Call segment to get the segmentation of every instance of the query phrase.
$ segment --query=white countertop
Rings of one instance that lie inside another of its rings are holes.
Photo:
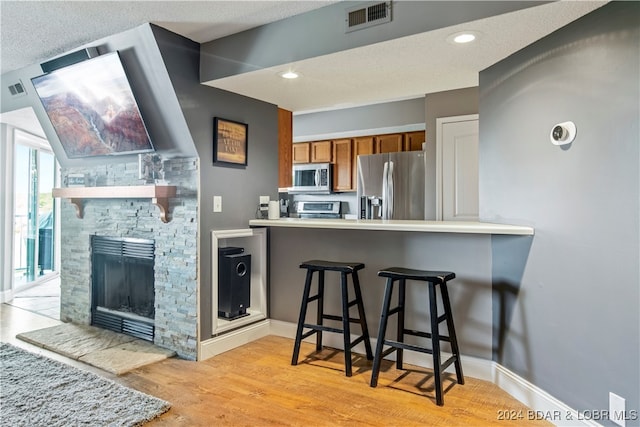
[[[526,226],[467,221],[437,221],[401,220],[322,219],[279,218],[274,220],[262,219],[254,219],[249,221],[250,226],[305,228],[343,229],[362,230],[410,231],[422,232],[453,233],[488,234],[517,235],[534,235],[534,228]]]

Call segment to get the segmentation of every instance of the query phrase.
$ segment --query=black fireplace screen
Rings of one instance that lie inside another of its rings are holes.
[[[154,259],[155,245],[153,240],[91,236],[92,262],[92,323],[105,328],[152,340],[153,336],[154,302]]]

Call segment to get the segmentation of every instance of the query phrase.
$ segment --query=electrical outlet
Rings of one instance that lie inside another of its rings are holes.
[[[625,427],[626,425],[625,399],[619,396],[614,393],[610,392],[609,395],[609,419],[620,426]]]
[[[222,197],[220,196],[213,196],[213,212],[215,213],[222,212]]]

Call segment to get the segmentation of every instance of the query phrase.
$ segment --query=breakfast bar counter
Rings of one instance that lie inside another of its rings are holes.
[[[510,314],[513,296],[519,293],[520,279],[525,275],[529,250],[534,241],[534,228],[530,226],[471,221],[362,220],[358,219],[282,218],[249,220],[249,226],[254,230],[267,229],[269,274],[268,307],[271,333],[294,338],[305,280],[305,272],[299,265],[308,260],[325,260],[363,263],[366,267],[358,272],[369,330],[376,331],[379,326],[385,281],[378,276],[378,272],[391,266],[414,269],[446,271],[455,272],[456,278],[451,283],[449,292],[456,323],[458,341],[463,355],[492,360],[500,349],[499,332],[494,330],[494,320]],[[412,288],[407,297],[407,321],[416,331],[429,327],[424,307],[428,300],[426,290]],[[337,275],[328,275],[325,301],[327,312],[340,312],[340,286],[331,286],[331,281],[339,280]],[[327,333],[328,346],[342,349],[341,336]],[[419,354],[413,362],[421,362]]]
[[[435,221],[413,220],[376,220],[354,219],[339,219],[282,218],[272,220],[260,219],[250,220],[248,225],[253,226],[332,229],[351,230],[411,231],[416,232],[449,233],[486,234],[500,235],[516,235],[527,236],[534,235],[534,228],[527,226],[513,225],[472,221]]]

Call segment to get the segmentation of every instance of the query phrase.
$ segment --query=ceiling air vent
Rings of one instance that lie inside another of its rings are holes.
[[[345,10],[346,16],[345,20],[346,24],[346,28],[345,32],[351,32],[383,23],[387,23],[391,21],[391,1],[385,1],[381,2],[374,2],[362,4]]]
[[[26,95],[26,91],[21,81],[18,81],[18,82],[7,87],[12,97],[15,97],[22,96]]]

